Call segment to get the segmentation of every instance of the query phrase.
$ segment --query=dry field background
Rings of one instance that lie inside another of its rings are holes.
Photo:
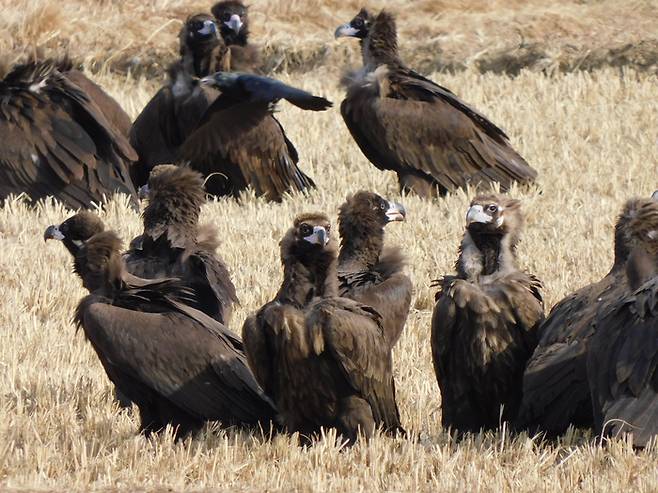
[[[372,168],[352,141],[337,110],[311,115],[284,104],[278,114],[301,155],[303,169],[315,179],[319,189],[307,197],[295,195],[281,204],[270,204],[246,195],[240,203],[222,199],[204,207],[202,220],[216,225],[224,242],[219,250],[231,269],[242,305],[234,316],[233,330],[240,332],[242,320],[274,295],[281,278],[277,243],[297,212],[322,209],[334,217],[346,194],[366,187],[403,202],[408,209],[408,222],[387,227],[387,241],[404,247],[416,290],[408,325],[394,353],[401,417],[413,440],[378,438],[348,450],[340,450],[331,435],[310,449],[300,449],[292,439],[280,435],[270,441],[256,435],[209,426],[199,438],[174,445],[170,436],[150,440],[134,435],[139,421],[135,412],[120,412],[113,402],[110,385],[91,348],[70,322],[76,303],[84,294],[63,246],[41,241],[45,226],[67,218],[67,212],[52,202],[31,210],[19,199],[0,208],[0,395],[0,488],[75,490],[136,490],[363,491],[383,490],[404,491],[658,491],[658,447],[636,454],[625,442],[601,443],[588,433],[570,432],[556,444],[523,435],[511,438],[505,431],[474,436],[456,445],[440,430],[440,397],[430,360],[429,327],[434,293],[429,281],[452,270],[470,196],[464,192],[433,202],[398,196],[395,177]],[[604,275],[611,264],[613,223],[625,199],[635,195],[647,196],[658,187],[658,87],[656,75],[640,70],[609,68],[592,72],[542,74],[524,71],[517,78],[480,72],[473,67],[455,74],[433,73],[432,78],[451,88],[507,130],[517,148],[540,173],[539,183],[530,190],[512,192],[522,199],[528,223],[520,250],[520,264],[544,280],[547,308],[569,292]],[[182,1],[70,2],[61,3],[17,2],[3,8],[3,23],[9,23],[16,47],[32,40],[52,41],[75,33],[81,38],[70,46],[75,55],[97,57],[112,47],[120,48],[161,25],[172,11],[177,17],[199,5],[184,10]],[[254,19],[260,9],[275,18],[273,27],[261,23],[256,32],[283,45],[290,40],[292,26],[306,39],[317,41],[329,26],[352,16],[358,3],[351,1],[336,9],[314,1],[262,1],[253,2]],[[105,71],[93,77],[112,93],[134,118],[157,88],[157,81]],[[535,2],[496,2],[472,1],[464,22],[483,20],[481,40],[504,44],[490,24],[499,19],[532,16]],[[281,78],[341,102],[336,69],[323,69],[310,73],[279,74]],[[127,241],[140,231],[140,218],[119,199],[108,204],[101,217]],[[456,2],[407,2],[420,10],[438,7],[436,15],[423,15],[418,26],[438,32],[460,19]],[[588,24],[622,22],[609,9],[623,2],[604,1],[568,5],[569,16]],[[635,2],[637,32],[646,26],[648,2]],[[46,8],[60,34],[48,37],[45,19],[33,13]],[[472,49],[468,43],[445,34],[455,51]],[[413,14],[398,0],[388,2],[407,19]],[[87,9],[104,13],[86,24]],[[90,48],[82,44],[89,36],[99,44]],[[556,12],[568,2],[555,2],[549,10]],[[76,13],[73,22],[61,22],[69,13]],[[166,49],[151,38],[152,50]],[[169,25],[167,51],[174,38]],[[140,15],[131,16],[127,5],[136,8]],[[576,15],[578,8],[595,20]],[[401,20],[403,34],[412,34]]]

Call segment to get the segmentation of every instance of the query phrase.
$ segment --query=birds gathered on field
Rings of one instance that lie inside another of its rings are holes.
[[[50,196],[78,213],[44,231],[44,238],[62,241],[87,292],[73,314],[124,405],[137,404],[141,432],[147,435],[172,427],[177,439],[196,434],[207,421],[298,433],[305,444],[330,427],[349,444],[381,432],[405,436],[396,398],[393,355],[412,308],[414,286],[402,248],[383,242],[389,223],[407,220],[406,207],[367,189],[349,194],[337,210],[338,236],[325,212],[299,214],[279,243],[283,277],[279,290],[242,322],[242,340],[235,332],[234,309],[240,299],[228,268],[218,253],[219,239],[215,226],[198,224],[207,195],[236,197],[248,190],[267,201],[280,202],[293,192],[315,193],[316,183],[300,169],[298,152],[273,113],[281,99],[307,112],[299,120],[333,107],[330,100],[267,76],[259,47],[251,43],[248,7],[239,0],[225,0],[184,20],[177,42],[178,57],[167,67],[167,79],[133,122],[117,102],[66,59],[31,60],[15,65],[0,81],[0,200],[24,193],[33,203]],[[635,198],[626,202],[615,226],[614,264],[606,277],[565,297],[545,317],[541,282],[516,264],[524,218],[520,201],[508,195],[514,184],[534,183],[537,173],[512,147],[505,132],[450,91],[410,69],[399,56],[395,17],[385,9],[375,14],[364,8],[348,23],[338,27],[334,36],[360,39],[363,67],[343,77],[347,93],[339,111],[358,148],[377,169],[396,172],[400,191],[431,199],[453,192],[477,193],[469,205],[455,271],[440,278],[428,336],[440,395],[441,425],[461,436],[510,424],[513,430],[559,436],[570,426],[591,428],[601,435],[632,435],[634,445],[644,447],[658,434],[658,190],[651,199]],[[90,209],[118,191],[136,208],[143,205],[143,230],[123,253],[121,240]]]

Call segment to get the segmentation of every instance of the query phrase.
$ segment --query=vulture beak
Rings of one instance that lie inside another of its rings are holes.
[[[356,37],[359,31],[356,28],[352,27],[350,23],[345,23],[347,24],[340,25],[336,30],[334,34],[336,39],[342,37]]]
[[[404,221],[406,217],[406,211],[403,205],[395,202],[389,201],[389,207],[386,212],[386,216],[389,222],[398,221]]]
[[[236,35],[239,34],[240,31],[243,24],[240,17],[236,14],[232,14],[228,22],[224,22],[225,25],[234,31]]]
[[[203,24],[203,28],[197,31],[197,33],[201,35],[206,36],[216,33],[216,26],[214,22],[210,20],[205,20]]]
[[[658,190],[657,190],[652,194],[651,199],[654,201],[658,202]]]
[[[145,184],[139,188],[138,193],[139,199],[142,200],[148,199],[150,191],[148,184]]]
[[[304,240],[312,244],[317,244],[322,246],[326,246],[329,240],[329,235],[325,228],[321,226],[315,226],[311,235],[304,237]]]
[[[474,205],[469,208],[466,217],[466,221],[467,225],[474,223],[489,223],[493,221],[493,217],[486,213],[485,213],[482,205]]]
[[[44,231],[44,242],[48,241],[49,239],[53,239],[61,241],[65,239],[64,235],[59,229],[59,225],[51,225]]]

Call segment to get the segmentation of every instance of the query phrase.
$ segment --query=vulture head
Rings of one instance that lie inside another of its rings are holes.
[[[635,213],[628,223],[628,231],[631,237],[632,249],[626,264],[626,272],[630,287],[635,289],[648,280],[658,275],[658,194],[654,193],[655,198],[644,200],[636,200],[636,208]]]
[[[104,231],[104,225],[100,218],[95,214],[89,211],[81,211],[58,225],[51,225],[44,231],[44,242],[53,239],[62,241],[66,248],[74,257],[86,241],[96,234]]]
[[[364,40],[368,36],[369,30],[374,19],[367,9],[362,8],[359,12],[350,22],[340,25],[335,32],[335,38],[344,37],[353,37]]]
[[[311,266],[315,263],[329,257],[335,257],[337,249],[336,242],[331,233],[331,225],[327,216],[322,213],[305,213],[296,217],[292,226],[285,235],[280,244],[283,263],[293,258],[297,261],[307,266]]]
[[[249,32],[248,19],[248,7],[238,0],[227,0],[216,3],[212,8],[211,11],[220,27],[221,35],[227,45],[238,45],[245,46],[248,41]]]
[[[353,20],[346,24],[339,26],[335,32],[335,37],[355,37],[361,40],[362,53],[364,65],[373,70],[378,66],[384,64],[399,64],[397,40],[397,30],[394,16],[384,9],[374,17],[367,10],[362,9]]]
[[[118,236],[112,231],[106,231],[97,234],[90,238],[80,249],[76,255],[74,263],[74,270],[81,278],[84,286],[88,291],[92,292],[103,289],[108,293],[121,287],[123,270],[123,264],[120,254],[122,243]]]
[[[628,200],[624,205],[621,212],[618,217],[615,225],[614,244],[615,259],[613,268],[623,268],[627,261],[630,254],[636,243],[636,237],[634,234],[632,225],[640,209],[648,203],[654,202],[658,202],[658,191],[656,191],[650,199],[634,198]]]
[[[202,13],[193,15],[188,17],[180,33],[180,54],[184,55],[187,48],[194,52],[209,48],[206,47],[213,47],[219,44],[219,38],[216,25],[213,17],[207,14]]]

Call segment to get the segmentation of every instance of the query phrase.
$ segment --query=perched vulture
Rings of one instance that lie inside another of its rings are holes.
[[[154,168],[147,184],[140,189],[140,194],[148,198],[148,204],[143,213],[144,233],[132,241],[129,250],[124,256],[127,270],[132,274],[147,279],[170,277],[180,278],[182,283],[194,293],[194,301],[190,305],[222,323],[229,324],[234,303],[239,303],[235,288],[225,263],[215,253],[218,243],[215,229],[207,226],[200,228],[198,222],[201,207],[206,201],[201,174],[187,168],[170,165],[159,165]]]
[[[507,135],[479,112],[462,101],[449,90],[436,84],[408,68],[399,57],[395,21],[392,15],[383,10],[375,17],[363,8],[351,22],[337,27],[335,37],[349,36],[360,39],[364,68],[355,75],[347,77],[347,95],[341,106],[341,113],[350,132],[363,153],[378,169],[396,171],[401,190],[414,192],[423,197],[430,197],[470,186],[499,182],[502,190],[506,190],[515,182],[532,182],[538,174],[511,146]]]
[[[594,321],[595,332],[592,337],[587,357],[587,371],[592,397],[595,429],[600,433],[612,436],[631,434],[634,447],[645,447],[652,438],[658,437],[658,191],[655,200],[642,201],[629,227],[633,236],[634,247],[627,263],[627,271],[629,287],[626,294],[608,307],[602,307]]]
[[[523,399],[516,426],[534,432],[541,431],[550,436],[556,436],[565,432],[570,425],[580,428],[589,428],[593,427],[592,405],[586,367],[587,353],[594,329],[592,322],[600,308],[607,306],[627,292],[627,281],[624,269],[631,249],[631,236],[629,225],[638,210],[641,200],[633,199],[626,203],[616,223],[614,239],[614,262],[608,274],[597,282],[583,287],[566,297],[554,306],[546,319],[539,328],[539,342],[526,368],[523,383]]]
[[[339,230],[341,238],[341,245],[338,261],[339,294],[375,308],[382,317],[382,324],[389,344],[392,348],[399,338],[404,327],[410,307],[413,287],[410,279],[403,271],[405,260],[398,248],[384,248],[384,227],[391,221],[405,221],[406,212],[402,205],[384,199],[375,193],[364,191],[360,191],[353,195],[340,207],[339,218]]]
[[[257,384],[247,365],[241,340],[221,324],[185,303],[190,294],[176,281],[171,279],[145,280],[126,273],[119,253],[121,242],[113,232],[101,232],[88,239],[77,252],[74,268],[91,294],[81,300],[76,311],[75,319],[96,352],[108,376],[118,389],[139,407],[141,423],[140,430],[148,434],[159,431],[169,424],[176,428],[176,437],[183,437],[198,430],[206,420],[220,420],[224,425],[241,424],[268,424],[275,415],[274,409]]]
[[[242,73],[218,72],[201,80],[201,85],[219,90],[221,94],[205,112],[198,127],[182,146],[180,157],[208,178],[205,190],[215,195],[236,195],[249,186],[253,188],[256,194],[273,201],[280,201],[285,193],[315,188],[314,182],[297,167],[298,157],[296,149],[287,138],[281,125],[273,116],[273,104],[283,99],[304,110],[323,111],[332,106],[330,101],[270,78]]]
[[[126,193],[137,205],[137,196],[129,175],[130,164],[137,156],[125,137],[103,111],[109,111],[97,92],[89,94],[74,81],[88,80],[81,74],[70,77],[60,71],[58,62],[49,60],[16,65],[0,82],[0,135],[2,142],[0,153],[0,201],[9,195],[24,193],[35,201],[51,195],[69,208],[88,208],[117,192]]]
[[[518,269],[516,265],[516,250],[523,221],[519,201],[500,195],[480,195],[472,201],[466,217],[467,224],[456,265],[457,275],[444,277],[440,282],[441,287],[433,313],[431,343],[434,366],[442,398],[442,425],[459,433],[495,429],[503,421],[514,421],[521,399],[521,387],[524,368],[537,342],[537,328],[543,319],[543,301],[540,293],[541,283],[537,278]]]
[[[252,72],[257,72],[260,65],[260,54],[258,48],[249,43],[249,28],[248,7],[244,5],[241,1],[231,0],[217,2],[212,8],[211,11],[220,27],[220,33],[229,50],[230,56],[231,69],[235,71]]]
[[[135,121],[130,132],[130,141],[139,156],[133,178],[135,183],[140,186],[146,183],[151,169],[156,165],[176,162],[179,155],[179,149],[187,137],[194,132],[203,114],[217,97],[218,93],[210,88],[198,86],[196,79],[218,71],[229,69],[226,46],[218,35],[216,26],[212,16],[205,14],[198,14],[189,16],[179,35],[181,59],[168,68],[168,81],[147,104]]]
[[[390,349],[383,332],[380,315],[370,307],[337,295],[336,246],[331,236],[329,220],[324,214],[305,214],[298,217],[281,242],[281,254],[284,272],[284,280],[275,298],[246,320],[243,329],[243,336],[249,364],[265,392],[275,403],[289,431],[298,432],[306,441],[323,427],[333,427],[352,444],[360,433],[369,438],[375,426],[382,426],[386,432],[402,431],[396,402]]]

